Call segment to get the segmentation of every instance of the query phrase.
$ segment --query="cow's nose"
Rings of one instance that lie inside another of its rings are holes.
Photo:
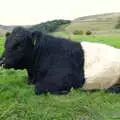
[[[5,57],[0,57],[0,66],[4,66]]]

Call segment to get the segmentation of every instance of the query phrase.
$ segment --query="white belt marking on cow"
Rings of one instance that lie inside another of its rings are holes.
[[[120,75],[120,50],[116,48],[100,43],[85,42],[81,42],[84,51],[85,59],[85,63],[84,67],[85,73],[85,79],[86,79],[85,83],[83,87],[83,89],[87,90],[92,89],[97,89],[108,88],[117,83],[118,80]]]

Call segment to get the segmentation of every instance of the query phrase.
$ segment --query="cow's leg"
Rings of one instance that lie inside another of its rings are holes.
[[[47,93],[47,90],[45,84],[41,82],[36,82],[35,85],[35,94],[38,95],[39,95],[43,93]]]
[[[33,73],[32,69],[28,68],[30,69],[27,69],[28,77],[28,84],[35,84],[34,76]]]
[[[107,92],[116,93],[120,93],[120,79],[118,79],[117,83],[106,90]]]
[[[60,94],[58,95],[66,94],[70,91],[70,87],[64,86],[64,87],[61,85],[57,85],[55,84],[57,83],[52,83],[48,81],[49,82],[45,82],[41,81],[42,82],[36,82],[35,85],[35,91],[36,95],[40,95],[40,94],[49,92],[53,94]],[[58,81],[59,83],[59,80],[56,79],[56,82]]]
[[[106,90],[107,92],[116,93],[120,93],[120,85],[115,85],[111,87]]]
[[[57,70],[59,71],[50,70],[46,75],[44,78],[40,77],[40,76],[36,79],[35,88],[35,93],[38,95],[42,93],[46,93],[49,92],[55,94],[65,94],[69,92],[71,87],[72,87],[72,80],[71,75],[70,77],[67,73],[65,74],[64,75],[63,70],[61,71]]]

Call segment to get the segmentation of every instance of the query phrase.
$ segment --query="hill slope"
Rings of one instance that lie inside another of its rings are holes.
[[[115,12],[117,13],[107,13],[103,14],[95,15],[86,16],[77,18],[71,22],[71,21],[62,20],[63,23],[60,22],[60,20],[47,21],[47,22],[34,25],[28,26],[23,26],[33,30],[40,30],[46,32],[63,31],[65,30],[66,31],[71,33],[72,32],[76,30],[81,30],[85,31],[89,30],[93,32],[91,33],[108,34],[113,34],[115,33],[120,34],[120,29],[118,30],[115,29],[116,24],[117,25],[119,19],[120,22],[120,12]],[[0,34],[4,34],[6,31],[10,31],[15,27],[17,26],[6,26],[0,25]],[[63,24],[64,22],[68,22],[68,24]]]
[[[120,12],[116,13],[107,13],[98,15],[94,15],[82,17],[80,17],[72,21],[72,23],[67,27],[66,28],[67,31],[82,30],[86,30],[99,31],[103,30],[105,31],[109,30],[113,30],[115,27],[118,21],[119,19],[120,21]]]

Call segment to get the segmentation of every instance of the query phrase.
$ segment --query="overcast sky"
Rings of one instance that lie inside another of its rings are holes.
[[[83,16],[97,14],[101,13],[120,12],[120,0],[0,0],[0,24],[7,25],[25,25],[36,24],[50,20],[57,19],[68,19],[72,20],[78,17]]]

